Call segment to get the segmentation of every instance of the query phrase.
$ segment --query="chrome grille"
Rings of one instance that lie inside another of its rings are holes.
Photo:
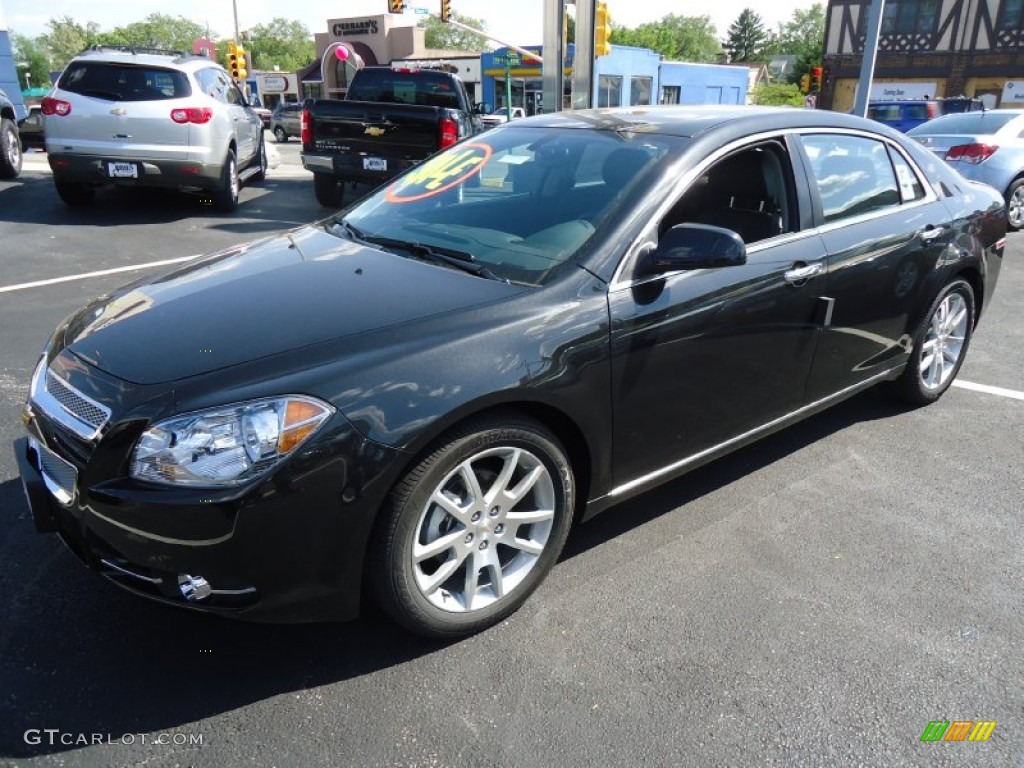
[[[81,394],[51,372],[46,371],[46,390],[60,405],[65,410],[77,419],[98,431],[104,426],[110,414],[109,410]]]
[[[30,438],[30,443],[38,458],[40,471],[43,477],[44,483],[57,500],[66,505],[74,499],[77,471],[75,467],[59,457],[37,441]]]

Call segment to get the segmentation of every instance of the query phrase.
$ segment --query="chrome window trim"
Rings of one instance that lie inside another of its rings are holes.
[[[885,379],[904,366],[900,365],[886,370],[858,383],[816,401],[734,437],[665,466],[616,487],[608,493],[608,497],[616,497],[653,482],[663,476],[674,472],[711,455],[735,445],[788,422],[798,420],[801,416],[870,386]]]
[[[911,156],[895,141],[888,137],[863,130],[841,127],[805,126],[796,128],[781,128],[750,135],[730,143],[712,153],[694,168],[682,175],[672,191],[658,207],[648,223],[628,247],[612,275],[608,288],[609,292],[631,288],[649,281],[681,273],[671,272],[636,281],[623,277],[635,260],[642,246],[655,240],[653,234],[662,219],[680,197],[699,175],[726,155],[746,147],[774,139],[784,139],[791,136],[802,137],[809,134],[841,134],[879,141],[898,152],[908,164],[926,191],[922,199],[895,205],[799,231],[787,233],[755,243],[747,250],[748,254],[755,254],[764,248],[831,231],[838,227],[875,218],[899,210],[906,210],[938,201],[938,196],[931,183]],[[813,178],[807,168],[808,177]]]

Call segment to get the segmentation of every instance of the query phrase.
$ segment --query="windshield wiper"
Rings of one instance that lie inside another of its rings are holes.
[[[417,257],[454,267],[475,275],[501,282],[507,282],[482,263],[478,262],[473,254],[464,251],[393,238],[369,235],[344,219],[335,223],[341,226],[351,238],[361,242],[392,248],[407,250]]]

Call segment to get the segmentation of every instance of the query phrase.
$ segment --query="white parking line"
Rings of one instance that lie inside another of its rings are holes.
[[[0,293],[5,293],[73,281],[125,272],[142,270],[185,262],[197,258],[198,254],[184,257],[115,268],[25,283],[7,286],[0,286]]]
[[[1024,392],[959,380],[954,380],[952,386],[978,392],[1000,396],[1024,401]]]

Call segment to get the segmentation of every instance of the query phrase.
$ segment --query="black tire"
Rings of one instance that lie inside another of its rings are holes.
[[[261,134],[257,156],[255,161],[259,170],[251,178],[256,182],[261,182],[266,178],[268,167],[268,162],[265,144],[263,136]]]
[[[1008,217],[1007,225],[1009,230],[1014,231],[1024,229],[1024,176],[1013,181],[1008,188],[1005,195]]]
[[[54,180],[57,193],[63,202],[68,205],[73,207],[90,204],[94,199],[95,195],[95,189],[91,186],[85,183],[64,181],[59,179]]]
[[[238,177],[237,162],[234,150],[229,149],[223,167],[219,186],[212,195],[212,199],[215,209],[224,212],[233,212],[238,205],[240,183]]]
[[[496,624],[517,610],[553,567],[565,543],[572,520],[575,498],[574,477],[564,449],[554,435],[533,420],[514,417],[472,422],[439,439],[394,488],[377,521],[368,555],[368,582],[379,604],[390,617],[411,631],[428,637],[449,638],[471,634]],[[472,491],[466,475],[473,477],[479,496]],[[414,555],[416,546],[430,553]],[[446,505],[433,501],[443,494]]]
[[[0,179],[12,179],[18,177],[21,173],[23,161],[22,147],[16,124],[7,118],[1,118],[0,123]]]
[[[944,287],[932,303],[916,333],[914,347],[906,367],[899,378],[888,384],[888,390],[899,399],[917,406],[928,405],[938,400],[952,384],[965,359],[973,332],[975,316],[975,301],[973,289],[967,281],[957,278]],[[953,310],[947,315],[948,323],[941,313],[944,306]],[[959,318],[962,312],[962,324]]]
[[[323,206],[329,208],[339,208],[342,202],[344,193],[344,186],[341,181],[330,175],[318,173],[314,175],[314,189],[317,200]]]
[[[289,139],[287,132],[280,125],[274,128],[273,132],[275,139],[278,143],[287,143]]]

